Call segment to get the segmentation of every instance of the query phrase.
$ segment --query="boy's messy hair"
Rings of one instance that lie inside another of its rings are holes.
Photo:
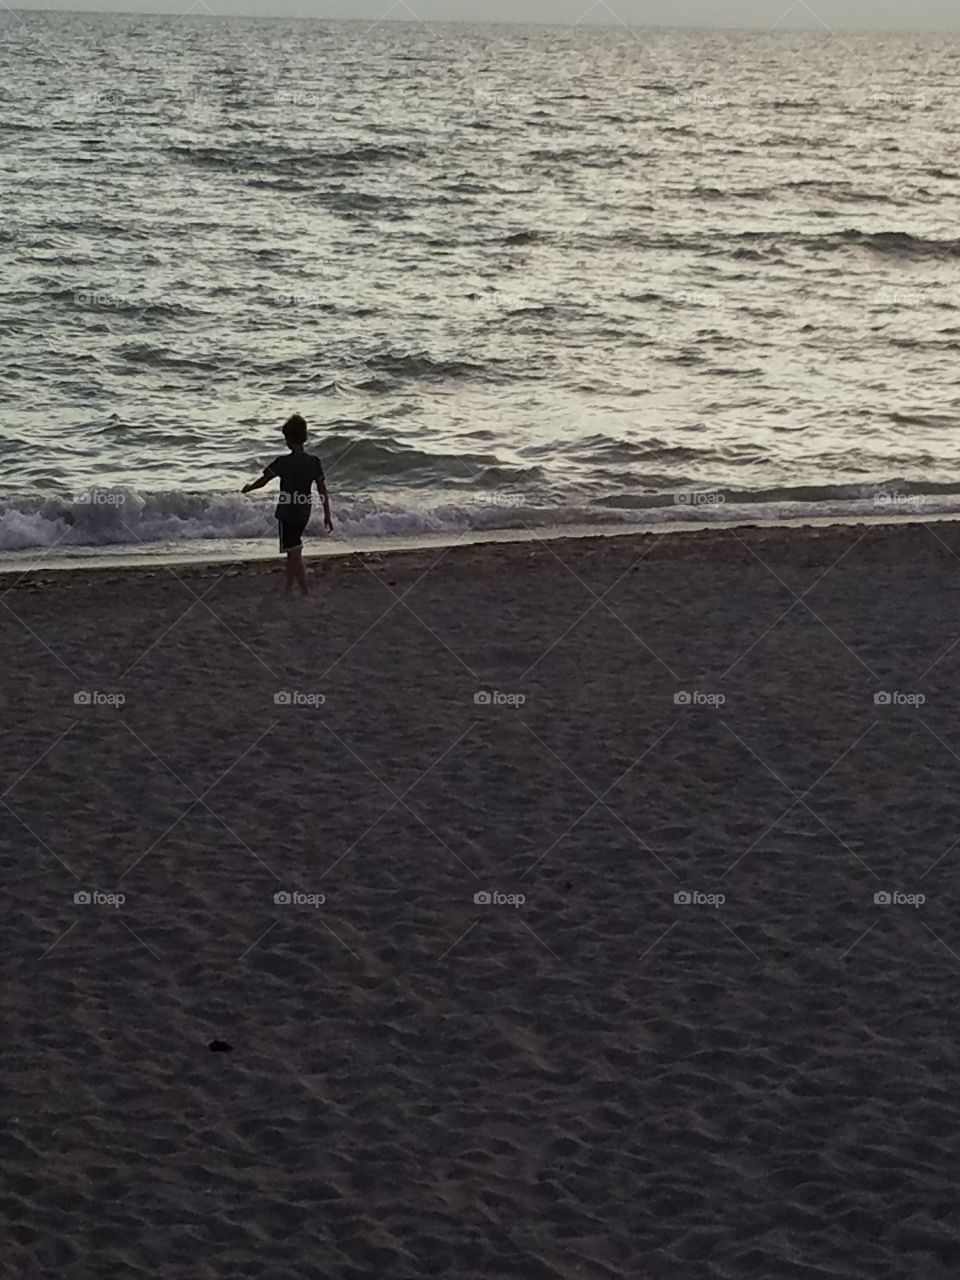
[[[285,438],[288,444],[299,445],[304,444],[307,438],[307,425],[305,419],[297,412],[287,420],[282,429]]]

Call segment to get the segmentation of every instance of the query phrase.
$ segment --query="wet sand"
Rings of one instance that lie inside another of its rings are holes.
[[[449,548],[322,561],[310,601],[279,600],[273,564],[37,573],[1,578],[0,865],[6,910],[2,992],[5,1264],[16,1277],[425,1277],[856,1277],[955,1277],[960,1266],[960,1218],[954,1188],[960,831],[960,528],[947,524],[805,530],[759,529]]]

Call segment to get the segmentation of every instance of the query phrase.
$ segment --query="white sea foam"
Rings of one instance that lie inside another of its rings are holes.
[[[781,494],[773,501],[694,502],[648,497],[648,506],[590,507],[570,503],[538,506],[506,501],[428,501],[423,494],[382,501],[361,497],[337,501],[334,510],[337,535],[346,538],[398,538],[422,535],[466,535],[472,532],[518,531],[579,526],[670,527],[726,523],[833,518],[889,520],[939,515],[960,516],[960,494],[910,495],[887,489],[866,497],[838,493],[799,500]],[[0,553],[61,548],[74,554],[110,547],[145,548],[195,543],[198,550],[215,542],[274,539],[274,501],[253,501],[239,494],[141,493],[129,488],[101,488],[67,499],[0,498]],[[319,539],[322,529],[321,513],[313,512],[313,535]]]

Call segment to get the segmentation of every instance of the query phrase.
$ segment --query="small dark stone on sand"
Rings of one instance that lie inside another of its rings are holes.
[[[223,1040],[214,1039],[209,1044],[209,1049],[213,1052],[227,1052],[232,1051],[233,1046]]]

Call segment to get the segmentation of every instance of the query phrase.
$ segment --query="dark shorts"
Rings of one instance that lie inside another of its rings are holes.
[[[287,515],[278,519],[279,535],[279,549],[282,554],[302,547],[302,536],[309,520],[310,516],[309,510],[305,515],[298,513],[294,516]]]

